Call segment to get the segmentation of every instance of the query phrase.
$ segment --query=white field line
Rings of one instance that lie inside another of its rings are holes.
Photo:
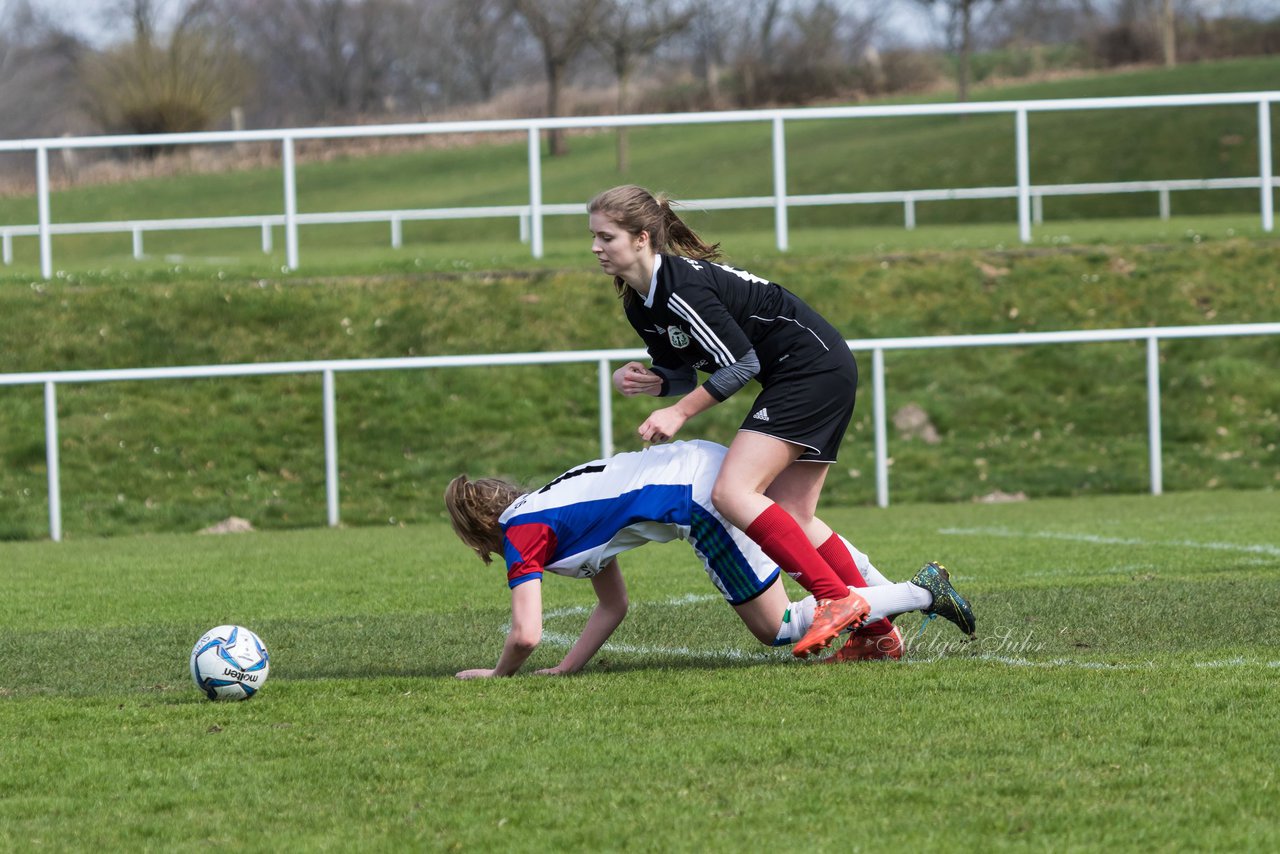
[[[734,661],[756,661],[777,660],[780,655],[775,651],[729,649],[717,650],[698,650],[683,646],[673,647],[627,644],[609,641],[604,644],[602,651],[627,654],[650,655],[665,655],[677,657]],[[650,603],[635,603],[631,607],[641,609],[657,606],[676,607],[723,599],[714,595],[688,594]],[[544,615],[544,621],[571,616],[588,616],[594,606],[569,606],[548,611]],[[577,636],[544,630],[541,642],[555,646],[569,648],[577,641]],[[510,630],[508,625],[503,631]]]
[[[734,661],[794,661],[786,650],[695,649],[684,646],[671,647],[607,642],[601,650],[623,654],[658,655],[682,658]],[[1012,667],[1057,668],[1118,671],[1155,669],[1162,666],[1152,662],[1140,663],[1116,663],[1094,662],[1060,658],[1038,661],[1023,658],[990,654],[979,654],[959,657],[1002,664]],[[1235,667],[1257,667],[1280,668],[1280,661],[1260,661],[1236,657],[1224,660],[1191,663],[1194,667],[1212,669]],[[681,596],[648,603],[635,603],[635,608],[676,607],[722,599],[713,595],[686,594]],[[594,606],[568,606],[547,611],[543,620],[589,615]],[[552,646],[570,648],[577,639],[575,635],[543,630],[542,642]],[[951,656],[942,655],[914,656],[910,653],[911,642],[908,638],[908,654],[903,663],[918,665],[935,663]],[[1177,668],[1180,664],[1162,665]],[[509,631],[509,623],[503,631]]]
[[[1133,538],[1112,537],[1090,534],[1081,534],[1047,531],[1020,531],[1006,528],[991,527],[987,528],[938,528],[938,533],[943,535],[978,536],[1029,539],[1051,539],[1099,544],[1168,547],[1260,554],[1280,558],[1280,546],[1268,544],[1242,544],[1222,542],[1202,542],[1187,540],[1156,541]]]

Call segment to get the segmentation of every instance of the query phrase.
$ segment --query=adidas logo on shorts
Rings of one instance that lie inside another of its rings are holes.
[[[759,421],[768,422],[769,418],[767,411],[767,408],[763,408],[753,414],[752,418]]]

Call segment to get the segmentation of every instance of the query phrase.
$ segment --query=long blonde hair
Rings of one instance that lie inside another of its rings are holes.
[[[654,194],[636,185],[623,185],[600,192],[587,204],[588,214],[600,213],[610,218],[622,229],[634,236],[647,231],[654,253],[677,254],[700,260],[714,260],[720,257],[719,244],[708,244],[672,210],[672,200],[664,193]],[[615,276],[614,285],[619,294],[625,301],[632,292],[621,277]]]
[[[445,503],[455,534],[487,564],[492,562],[491,554],[502,552],[503,534],[498,520],[504,510],[526,492],[512,482],[497,478],[468,479],[466,475],[459,475],[448,484],[444,495]]]

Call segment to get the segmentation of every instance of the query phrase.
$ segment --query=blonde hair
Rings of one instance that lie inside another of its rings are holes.
[[[492,562],[491,553],[501,553],[503,534],[498,520],[503,511],[525,492],[512,482],[496,478],[468,479],[466,475],[459,475],[448,484],[444,495],[445,503],[455,534],[487,564]]]
[[[637,185],[622,185],[599,193],[587,204],[588,214],[600,213],[610,218],[622,229],[634,236],[647,231],[654,252],[681,255],[699,260],[714,260],[720,257],[719,244],[706,244],[672,209],[672,201],[664,192],[656,195]],[[615,276],[614,283],[619,295],[626,299],[632,291],[621,278]]]

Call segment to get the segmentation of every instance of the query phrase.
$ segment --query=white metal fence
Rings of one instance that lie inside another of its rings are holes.
[[[57,386],[120,381],[240,377],[291,374],[321,374],[327,517],[330,527],[340,524],[335,377],[337,373],[573,363],[596,363],[598,376],[600,454],[605,458],[613,454],[612,363],[647,357],[645,351],[637,349],[603,350],[352,360],[0,374],[0,386],[43,385],[50,538],[56,542],[62,539],[62,503],[60,485],[57,398]],[[1151,493],[1159,496],[1163,491],[1160,396],[1159,344],[1160,340],[1280,335],[1280,322],[1268,323],[879,339],[855,339],[846,342],[852,351],[872,353],[872,388],[877,502],[882,508],[889,505],[887,420],[884,358],[886,351],[1127,341],[1146,341],[1147,417]]]
[[[737,123],[770,123],[773,192],[769,196],[686,200],[706,209],[773,208],[776,244],[781,252],[789,247],[788,208],[804,206],[894,203],[903,205],[905,227],[914,227],[916,202],[955,199],[1017,199],[1019,240],[1030,243],[1032,222],[1038,220],[1044,196],[1153,192],[1159,194],[1160,216],[1168,217],[1170,191],[1214,189],[1257,189],[1263,231],[1274,229],[1271,105],[1280,100],[1280,90],[1243,93],[824,108],[807,108],[676,114],[610,116],[493,121],[425,123],[254,131],[61,138],[0,141],[0,152],[34,151],[36,163],[38,223],[0,226],[4,263],[12,263],[14,236],[38,237],[41,273],[45,279],[53,276],[52,239],[54,234],[131,233],[135,257],[142,255],[145,232],[182,229],[241,228],[261,230],[263,251],[272,251],[272,228],[284,228],[286,267],[299,268],[298,226],[323,223],[386,222],[390,225],[392,246],[399,246],[403,221],[478,218],[517,218],[534,257],[543,257],[543,217],[583,214],[583,203],[543,204],[540,135],[545,130]],[[250,216],[55,224],[50,213],[49,151],[167,145],[226,144],[238,142],[273,142],[281,144],[283,211]],[[528,140],[528,204],[402,210],[299,213],[294,143],[299,140],[500,133],[525,132]],[[1010,186],[925,189],[859,193],[792,195],[787,190],[786,123],[816,120],[980,114],[1011,114],[1014,118],[1012,154],[1016,168],[1016,183]],[[1038,185],[1031,182],[1028,118],[1030,114],[1068,111],[1217,106],[1250,105],[1257,107],[1258,175],[1219,179],[1170,179],[1157,181]]]

